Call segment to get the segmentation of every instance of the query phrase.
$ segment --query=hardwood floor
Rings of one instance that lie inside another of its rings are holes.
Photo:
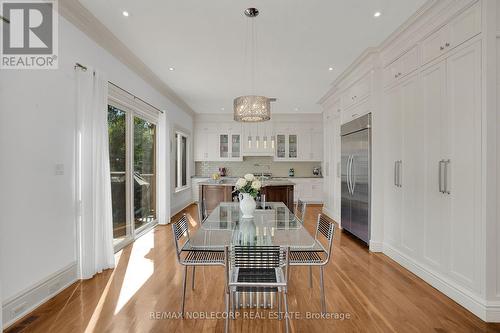
[[[319,283],[319,270],[313,270],[313,289],[308,288],[308,268],[294,267],[291,275],[289,297],[290,311],[299,313],[302,319],[291,319],[291,332],[500,332],[500,325],[486,324],[463,308],[384,255],[369,253],[367,248],[348,235],[336,230],[332,260],[325,269],[325,282],[327,310],[350,317],[342,319],[305,319],[306,311],[320,314]],[[219,332],[224,332],[224,319],[165,319],[165,313],[180,311],[182,280],[182,268],[176,261],[171,226],[159,226],[117,254],[117,267],[86,281],[77,282],[21,320],[6,332]],[[186,311],[202,311],[206,314],[224,310],[224,269],[219,267],[197,268],[195,290],[187,289]],[[259,332],[284,331],[284,322],[267,318],[241,318],[231,322],[231,332]],[[307,210],[306,227],[313,232],[317,215],[321,210],[321,206],[310,206]],[[190,220],[192,228],[197,228],[197,214],[195,206],[190,206],[185,211],[192,216]],[[269,312],[252,310],[247,313],[266,317]],[[188,286],[191,282],[189,273]]]

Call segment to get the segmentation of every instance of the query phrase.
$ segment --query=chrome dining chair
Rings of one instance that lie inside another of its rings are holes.
[[[183,281],[183,289],[181,313],[184,318],[184,312],[186,288],[186,278],[188,265],[192,267],[192,289],[194,289],[195,275],[195,270],[196,266],[224,266],[224,251],[184,250],[184,247],[188,244],[190,239],[189,237],[188,220],[186,214],[185,214],[176,222],[172,224],[172,228],[175,245],[177,259],[178,263],[184,266]],[[181,239],[185,241],[181,245],[180,243]]]
[[[290,256],[290,266],[309,266],[309,286],[312,287],[312,266],[320,266],[320,277],[321,299],[322,312],[326,314],[326,304],[324,290],[324,283],[323,268],[329,261],[334,237],[335,227],[333,223],[328,220],[324,214],[318,214],[317,225],[314,240],[318,243],[322,250],[320,253],[313,251],[291,251]],[[326,240],[327,244],[327,248],[324,247],[320,240],[321,239]]]
[[[295,211],[295,215],[304,225],[306,214],[307,203],[299,199],[298,198]]]
[[[229,310],[231,299],[234,307],[234,298],[233,296],[235,292],[266,292],[273,291],[283,295],[285,309],[285,313],[288,313],[288,303],[287,299],[289,268],[289,247],[271,246],[233,246],[225,246],[226,287],[226,295],[225,299],[226,313],[225,332],[227,333],[229,329]],[[289,316],[285,314],[286,332],[288,333],[289,329]],[[281,309],[281,297],[279,297],[278,305]]]

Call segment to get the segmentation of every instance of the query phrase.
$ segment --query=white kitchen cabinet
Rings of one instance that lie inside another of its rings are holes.
[[[340,101],[337,100],[329,110],[324,115],[324,156],[323,171],[324,181],[323,186],[324,210],[329,216],[337,221],[340,221],[340,204],[341,200],[340,189],[340,176],[339,172],[340,152]]]
[[[446,149],[447,131],[446,95],[446,61],[442,61],[422,71],[422,108],[425,120],[423,136],[425,149],[424,162],[424,170],[425,174],[424,189],[425,194],[422,226],[423,232],[423,250],[422,254],[423,260],[429,266],[440,270],[445,264],[445,255],[447,241],[443,241],[443,235],[448,234],[449,226],[449,219],[446,215],[446,210],[442,208],[447,206],[447,198],[440,190],[440,163],[444,158]]]
[[[481,42],[476,43],[451,55],[447,60],[446,68],[447,74],[447,107],[446,128],[447,139],[445,143],[446,150],[443,157],[446,161],[444,178],[446,195],[449,202],[448,206],[451,241],[448,246],[451,254],[449,263],[451,277],[465,286],[475,291],[479,291],[480,285],[479,277],[480,263],[477,259],[481,253],[478,249],[482,238],[478,231],[481,213],[482,154],[481,109]]]
[[[299,160],[299,144],[303,144],[299,140],[298,132],[278,131],[275,136],[276,138],[276,147],[274,159],[277,161],[295,161]]]
[[[219,159],[218,155],[219,139],[218,134],[213,128],[210,123],[203,126],[199,126],[195,127],[194,132],[194,161],[214,161]]]
[[[341,113],[341,120],[342,124],[349,122],[360,117],[369,113],[370,113],[370,101],[369,99],[365,99],[364,101],[347,109],[342,110]]]
[[[294,199],[295,203],[299,199],[308,203],[324,203],[323,190],[323,178],[288,178],[291,182],[295,183],[294,190]]]
[[[192,185],[191,189],[192,193],[192,201],[195,202],[199,202],[199,183],[202,182],[207,181],[210,179],[208,178],[192,178]]]
[[[479,291],[480,283],[478,274],[480,263],[476,260],[480,254],[480,236],[477,232],[481,206],[481,42],[452,51],[447,58],[422,70],[416,75],[412,75],[384,93],[385,130],[384,151],[385,155],[384,194],[384,226],[386,241],[389,245],[446,277],[462,287],[474,292]]]
[[[420,76],[416,74],[408,77],[385,93],[384,107],[387,112],[385,148],[385,195],[384,199],[385,209],[385,221],[388,225],[387,232],[387,238],[391,243],[410,255],[416,254],[418,245],[416,241],[419,237],[421,223],[420,218],[423,202],[423,175],[421,135],[423,128],[423,117],[420,106]]]
[[[399,58],[385,68],[383,74],[384,82],[384,86],[387,87],[397,82],[418,69],[419,65],[419,59],[418,46],[413,47]]]
[[[422,59],[424,64],[425,64],[453,49],[481,32],[481,9],[480,2],[478,2],[454,19],[449,23],[425,39],[422,43]]]
[[[223,133],[218,133],[218,161],[242,161],[243,157],[242,158],[241,145],[241,134],[232,132],[227,132]]]
[[[385,241],[392,246],[399,246],[401,237],[400,236],[402,211],[402,191],[399,185],[399,163],[402,159],[402,146],[401,142],[402,132],[401,95],[401,90],[400,86],[396,86],[385,92],[383,101],[384,111],[384,162],[385,166],[384,173],[384,221]]]
[[[402,128],[401,145],[402,149],[401,154],[402,157],[399,164],[399,184],[402,196],[401,223],[401,245],[403,250],[410,255],[416,255],[419,250],[419,246],[418,241],[421,237],[421,213],[423,209],[423,187],[424,179],[423,174],[424,164],[422,163],[423,157],[423,147],[421,143],[423,127],[423,115],[421,111],[421,83],[419,75],[410,75],[407,79],[403,80],[400,86],[401,102],[400,112],[402,113],[401,122]]]
[[[321,130],[318,130],[317,126],[313,126],[316,124],[311,124],[311,126],[305,127],[303,131],[300,131],[298,135],[300,144],[298,147],[298,160],[303,161],[323,161],[323,135]]]
[[[425,188],[423,237],[424,241],[423,259],[425,263],[441,272],[468,289],[477,291],[479,287],[478,273],[479,267],[477,260],[480,237],[477,232],[481,206],[481,114],[480,95],[481,51],[480,42],[452,54],[449,58],[429,67],[423,71],[423,111],[425,115]]]
[[[370,94],[371,84],[371,73],[368,73],[356,82],[349,88],[345,92],[342,97],[342,105],[344,109],[349,107],[361,101],[365,98]]]

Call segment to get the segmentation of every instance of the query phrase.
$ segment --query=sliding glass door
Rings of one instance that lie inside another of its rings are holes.
[[[137,117],[134,117],[134,175],[134,225],[135,229],[139,229],[144,226],[156,221],[156,129],[156,125]]]
[[[143,119],[132,111],[118,105],[108,105],[108,122],[112,201],[114,246],[116,251],[120,249],[142,233],[150,229],[157,221],[157,194],[156,153],[157,148],[156,137],[157,128],[154,122]]]

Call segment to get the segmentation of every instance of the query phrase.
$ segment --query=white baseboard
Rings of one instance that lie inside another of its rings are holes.
[[[77,280],[77,263],[74,262],[49,276],[43,280],[12,297],[4,301],[2,305],[2,310],[3,328],[6,328],[11,325],[24,316],[72,284]]]
[[[324,206],[322,208],[322,212],[337,223],[339,227],[339,229],[342,229],[341,222],[340,220],[335,218],[335,214],[330,210]]]
[[[500,323],[500,302],[488,302],[486,305],[486,315],[484,320],[487,322]]]
[[[167,220],[171,220],[171,218],[191,205],[195,203],[194,201],[189,201],[189,202],[183,205],[173,209],[170,214],[170,218]]]
[[[375,241],[370,240],[369,243],[369,251],[372,252],[383,252],[384,246],[385,245],[381,242]]]
[[[500,322],[500,302],[496,302],[488,303],[479,296],[460,286],[447,278],[410,258],[385,242],[383,245],[383,253],[404,267],[459,304],[484,321],[491,322]]]

